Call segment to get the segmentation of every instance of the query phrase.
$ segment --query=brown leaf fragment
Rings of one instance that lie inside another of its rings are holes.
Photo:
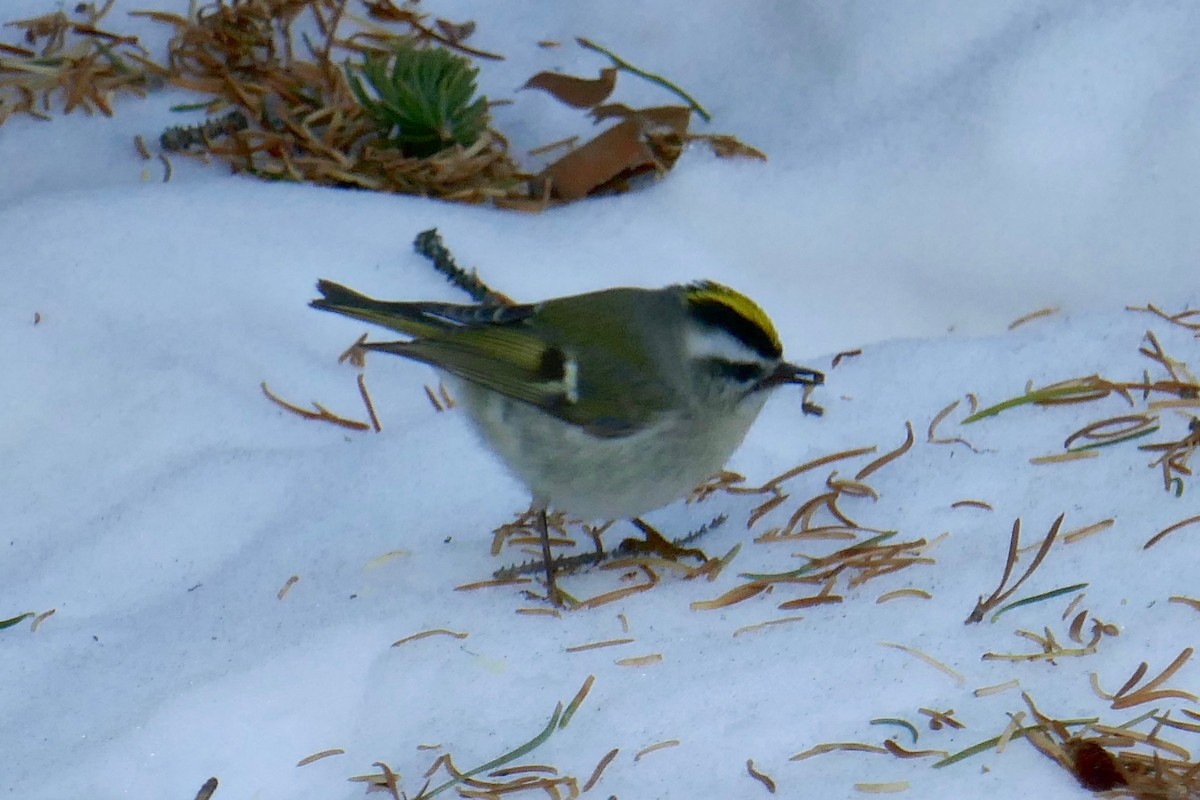
[[[708,144],[713,154],[720,158],[749,158],[762,161],[768,161],[766,154],[754,147],[741,142],[737,137],[727,134],[694,134],[687,137],[688,141],[699,141]]]
[[[522,88],[527,89],[538,89],[546,92],[561,102],[574,108],[590,108],[601,103],[610,96],[616,84],[618,69],[611,67],[601,69],[597,79],[589,79],[558,73],[543,71],[530,78]]]
[[[660,171],[662,167],[645,141],[640,123],[628,120],[609,129],[547,167],[539,177],[549,183],[551,195],[564,200],[577,200],[595,192],[602,187],[620,177],[631,177],[651,171]]]
[[[672,132],[681,136],[687,133],[691,118],[691,110],[685,106],[663,106],[635,109],[623,104],[605,104],[594,108],[588,113],[597,123],[612,119],[623,121],[633,120],[642,124],[647,131],[657,130]]]

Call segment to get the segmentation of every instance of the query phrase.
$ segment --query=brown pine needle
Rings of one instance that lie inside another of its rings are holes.
[[[804,619],[804,616],[796,615],[770,620],[760,623],[744,626],[734,631],[733,636],[735,638],[744,633],[754,632],[767,629],[769,627],[800,621]]]
[[[561,619],[562,613],[557,609],[535,607],[533,608],[517,608],[514,613],[525,615],[536,616],[549,616]]]
[[[1180,521],[1166,528],[1158,533],[1146,542],[1143,546],[1144,550],[1148,549],[1159,542],[1168,535],[1182,528],[1193,524],[1200,523],[1200,514]]]
[[[861,469],[855,476],[855,480],[861,481],[889,463],[904,455],[913,447],[915,439],[911,421],[906,421],[906,439],[904,443],[894,450],[882,455]]]
[[[1187,605],[1197,611],[1200,611],[1200,599],[1176,595],[1168,597],[1168,602]]]
[[[287,595],[290,590],[300,579],[298,575],[292,575],[285,583],[277,593],[277,599],[282,600]]]
[[[1017,560],[1020,538],[1021,519],[1017,518],[1013,524],[1008,552],[1002,577],[999,586],[986,600],[981,596],[975,608],[965,621],[968,624],[981,622],[986,614],[1009,598],[1033,573],[1045,558],[1058,535],[1066,514],[1060,514],[1051,527],[1026,571],[1010,588],[1004,589],[1011,575]]]
[[[877,783],[854,783],[855,790],[864,793],[878,794],[906,792],[910,787],[909,781],[900,781]]]
[[[603,772],[612,761],[619,754],[619,748],[613,748],[601,758],[590,776],[581,789],[583,793],[590,791],[599,781]]]
[[[789,757],[789,761],[801,761],[819,755],[831,752],[863,752],[887,754],[887,750],[880,746],[856,742],[832,742],[817,745],[807,750]]]
[[[620,638],[593,642],[585,644],[565,647],[565,652],[570,653],[575,653],[616,646],[632,643],[636,640],[632,638]]]
[[[962,444],[966,446],[974,452],[978,452],[975,447],[966,440],[960,437],[953,437],[949,438],[937,436],[936,430],[940,423],[954,411],[960,404],[962,400],[956,400],[941,410],[933,419],[930,423],[927,432],[927,442],[933,444]]]
[[[968,499],[957,501],[951,504],[951,508],[956,509],[964,507],[968,507],[979,508],[984,510],[993,511],[994,509],[989,503],[979,500]]]
[[[1070,462],[1075,461],[1096,458],[1100,457],[1100,450],[1078,450],[1030,458],[1028,462],[1032,465],[1041,465]]]
[[[757,769],[756,768],[752,759],[747,759],[746,766],[748,774],[754,779],[761,783],[771,794],[776,793],[777,788],[775,782],[768,776]]]
[[[312,411],[300,407],[286,401],[273,394],[264,381],[260,384],[262,392],[268,399],[284,409],[305,419],[327,422],[342,427],[354,430],[370,430],[370,424],[338,416],[329,411],[319,404],[314,402],[313,405],[316,411]]]
[[[940,671],[952,678],[958,686],[963,686],[966,682],[965,676],[938,660],[919,650],[902,644],[886,642],[880,642],[881,646],[897,649],[910,655],[918,659]]]
[[[944,758],[950,755],[949,751],[928,749],[924,750],[908,750],[897,744],[894,740],[888,739],[883,742],[883,747],[891,754],[899,758],[908,759],[920,758],[934,756]]]
[[[1054,306],[1039,309],[1024,315],[1011,322],[1008,326],[1008,330],[1010,331],[1033,320],[1053,315],[1059,312],[1059,307]]]
[[[391,645],[391,647],[397,647],[407,643],[434,636],[449,636],[456,639],[463,639],[468,638],[469,634],[465,632],[458,632],[445,629],[431,629],[416,633],[398,640]]]
[[[641,758],[649,754],[660,750],[678,746],[682,743],[677,739],[669,739],[648,746],[637,752],[634,757],[634,762],[640,761]]]
[[[1020,687],[1020,683],[1017,679],[1013,679],[1006,682],[985,687],[980,687],[972,692],[977,697],[989,696]]]
[[[32,620],[30,628],[30,633],[36,633],[43,622],[51,617],[56,613],[56,609],[53,608],[38,615]]]
[[[331,756],[340,755],[346,752],[340,748],[334,748],[321,751],[308,756],[300,760],[295,766],[301,767]]]
[[[372,426],[375,432],[381,432],[382,428],[378,418],[372,401],[366,386],[364,374],[360,372],[357,377],[357,383],[361,397],[367,410]]]
[[[656,653],[643,656],[619,659],[614,662],[617,666],[630,667],[644,667],[659,663],[663,660],[662,654]]]
[[[1092,535],[1108,529],[1115,524],[1115,518],[1109,518],[1092,524],[1066,533],[1062,536],[1064,544],[1071,544]]]
[[[853,349],[855,350],[843,351],[835,354],[831,362],[831,368],[836,369],[840,364],[845,359],[862,355],[863,351],[860,349]]]
[[[922,599],[932,599],[932,594],[925,590],[913,588],[905,588],[887,592],[877,598],[876,603],[881,604],[895,599],[911,597]]]
[[[1144,676],[1148,670],[1148,663],[1142,662],[1128,681],[1113,696],[1112,709],[1122,709],[1161,699],[1172,698],[1187,699],[1194,703],[1200,702],[1200,698],[1191,693],[1180,690],[1162,690],[1158,688],[1183,667],[1193,654],[1193,648],[1187,646],[1161,673],[1137,690],[1132,689]]]

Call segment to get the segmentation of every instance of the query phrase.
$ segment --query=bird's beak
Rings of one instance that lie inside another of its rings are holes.
[[[776,368],[762,379],[759,384],[760,388],[772,388],[786,384],[809,385],[820,385],[824,383],[824,374],[815,370],[785,362],[781,362]]]

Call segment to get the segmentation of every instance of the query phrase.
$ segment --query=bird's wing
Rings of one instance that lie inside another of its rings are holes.
[[[649,420],[624,414],[599,414],[590,396],[580,396],[578,371],[571,357],[558,347],[548,344],[519,326],[485,326],[454,329],[434,338],[402,342],[374,342],[365,345],[368,349],[392,353],[430,364],[463,379],[491,389],[504,395],[527,403],[599,437],[614,438],[631,435],[642,429]]]

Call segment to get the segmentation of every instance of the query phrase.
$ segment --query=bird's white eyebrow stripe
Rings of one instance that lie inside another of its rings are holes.
[[[765,360],[762,355],[731,334],[717,328],[699,328],[688,331],[685,341],[685,349],[688,357],[701,359],[714,358],[732,362],[747,363],[761,363]]]

